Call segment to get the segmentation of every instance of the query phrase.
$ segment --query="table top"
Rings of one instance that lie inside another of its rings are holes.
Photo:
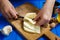
[[[9,36],[5,36],[0,33],[0,40],[25,40],[25,38],[21,35],[23,34],[19,34],[15,29],[14,27],[13,30],[10,34]],[[43,2],[45,1],[22,1],[20,2],[19,0],[15,2],[10,1],[12,2],[11,3],[15,6],[13,7],[16,7],[26,2],[29,2],[35,6],[39,9],[41,9],[43,6]],[[4,26],[9,25],[10,25],[8,21],[1,15],[3,14],[0,14],[0,28],[1,30]],[[60,37],[60,25],[59,23],[56,27],[51,30],[53,33]],[[44,36],[38,39],[39,40],[44,40],[44,37],[46,40],[46,37]],[[58,0],[58,1],[59,1],[60,0]]]

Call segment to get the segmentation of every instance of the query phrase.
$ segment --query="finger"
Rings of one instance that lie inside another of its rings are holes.
[[[16,19],[17,17],[17,12],[14,10],[12,9],[11,8],[9,12],[13,17],[14,18]]]
[[[9,18],[4,12],[3,14],[4,18],[9,19]]]
[[[39,20],[36,24],[37,25],[42,25],[44,22],[44,20],[43,19]]]
[[[41,25],[39,26],[43,25],[48,22],[47,20],[43,19],[42,19],[38,21],[36,25]]]
[[[36,21],[37,20],[41,17],[40,16],[39,12],[37,16],[36,16],[34,20]]]
[[[39,19],[40,19],[40,18],[42,15],[42,11],[41,9],[34,20],[35,20],[35,21]]]
[[[11,8],[13,8],[11,9],[15,11],[15,14],[18,14],[13,6],[13,4]]]
[[[12,19],[12,17],[9,12],[5,14],[10,18],[8,19]]]
[[[8,16],[6,11],[2,10],[2,12],[3,16],[7,19],[10,19],[9,16]]]
[[[4,15],[3,14],[4,18],[9,19],[7,15]]]
[[[4,13],[7,17],[8,16],[9,19],[12,19],[12,17],[8,11],[4,11]]]

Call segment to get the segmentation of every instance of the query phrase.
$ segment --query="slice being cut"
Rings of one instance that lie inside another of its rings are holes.
[[[31,24],[35,24],[37,22],[33,20],[32,22],[32,19],[31,19],[27,17],[25,17],[25,20],[29,21]]]
[[[38,15],[36,13],[28,13],[24,16],[29,18],[32,19],[34,18]]]
[[[36,23],[36,21],[32,20],[36,17],[36,13],[27,13],[25,17],[24,18],[24,24],[23,22],[24,26],[25,27],[23,27],[25,31],[31,32],[34,33],[40,33],[40,26],[35,25]]]

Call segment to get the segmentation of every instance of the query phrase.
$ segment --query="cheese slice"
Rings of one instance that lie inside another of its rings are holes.
[[[40,29],[39,31],[37,30],[32,30],[24,26],[25,27],[23,27],[25,31],[33,33],[40,33]]]
[[[31,24],[35,24],[37,22],[33,20],[32,22],[32,19],[31,19],[27,17],[25,17],[25,20],[29,21]]]
[[[29,18],[32,19],[34,18],[38,15],[36,13],[28,13],[24,16]]]
[[[31,32],[34,33],[40,33],[40,26],[35,25],[36,23],[36,21],[32,20],[36,17],[36,13],[27,13],[25,17],[24,18],[24,24],[23,22],[24,26],[23,27],[25,31]]]

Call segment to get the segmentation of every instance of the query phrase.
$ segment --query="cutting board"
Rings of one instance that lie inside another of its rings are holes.
[[[56,35],[54,35],[52,32],[50,32],[50,28],[48,27],[47,28],[42,28],[41,33],[40,34],[31,33],[24,31],[24,29],[23,29],[23,18],[18,18],[17,20],[8,20],[11,23],[11,25],[13,25],[19,33],[21,33],[27,40],[36,40],[43,35],[46,34],[48,38],[49,37],[51,40],[55,39],[53,37],[56,37]],[[17,7],[16,7],[16,10],[17,11],[19,16],[21,16],[24,17],[26,15],[26,13],[29,13],[29,12],[35,12],[38,13],[39,9],[38,9],[29,3],[26,3],[21,5]],[[48,36],[48,35],[53,35],[53,36]],[[47,35],[47,34],[49,34]],[[49,32],[50,32],[50,33]],[[57,37],[58,38],[58,37]],[[52,38],[52,39],[51,38]]]

